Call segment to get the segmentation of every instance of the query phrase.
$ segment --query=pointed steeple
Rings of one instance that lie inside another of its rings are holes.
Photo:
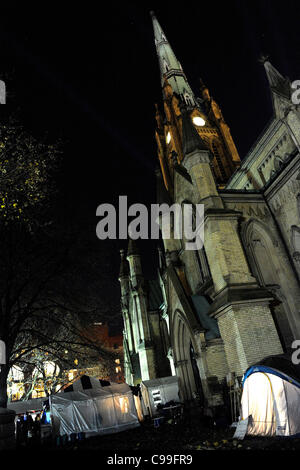
[[[269,83],[271,90],[275,93],[279,95],[281,95],[288,99],[290,98],[290,82],[288,78],[283,77],[275,67],[267,60],[264,61],[264,66]]]
[[[161,85],[164,86],[164,78],[166,78],[171,86],[173,91],[185,99],[186,103],[193,106],[196,105],[195,97],[184,73],[180,63],[176,57],[153,11],[149,14],[151,14],[153,25],[155,41],[161,75]]]

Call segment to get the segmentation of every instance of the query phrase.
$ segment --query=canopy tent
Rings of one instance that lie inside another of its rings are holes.
[[[39,398],[23,401],[18,401],[8,402],[7,407],[9,409],[13,410],[18,414],[24,414],[27,412],[35,412],[42,411],[43,409],[43,403],[44,403],[46,399],[44,396],[43,398]]]
[[[157,414],[157,404],[165,404],[171,401],[179,402],[179,380],[177,376],[169,376],[166,377],[143,381],[141,383],[141,390],[143,406],[144,410],[143,410],[146,415],[150,413],[151,417]]]
[[[248,420],[245,429],[246,434],[255,435],[266,435],[288,436],[300,433],[300,367],[291,362],[291,357],[287,354],[268,357],[248,368],[244,375],[243,382],[243,390],[241,402],[241,408],[242,420]]]
[[[119,384],[102,381],[92,377],[83,376],[62,392],[50,396],[50,404],[51,418],[55,431],[61,435],[83,432],[88,436],[99,434],[108,434],[139,426],[139,423],[132,393],[127,384]]]

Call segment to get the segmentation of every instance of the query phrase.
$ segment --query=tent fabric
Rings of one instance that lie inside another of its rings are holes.
[[[10,402],[7,404],[7,408],[13,410],[18,414],[23,414],[27,412],[34,411],[42,411],[43,409],[43,404],[45,400],[45,397],[41,398],[33,399],[30,400],[24,401],[16,401]]]
[[[286,355],[279,355],[265,358],[257,364],[251,366],[246,370],[243,380],[243,390],[241,402],[241,407],[242,421],[248,418],[247,433],[251,435],[278,436],[288,436],[300,433],[300,376],[298,370],[291,362],[291,358]]]
[[[157,414],[157,404],[164,404],[171,401],[179,402],[179,380],[177,376],[169,376],[167,377],[159,378],[145,381],[141,382],[141,391],[143,402],[143,406],[145,414],[149,414],[149,412],[151,416]]]
[[[290,377],[284,373],[276,369],[262,365],[257,365],[259,366],[253,366],[248,369],[244,375],[243,382],[244,383],[248,376],[256,372],[262,372],[275,375],[294,384],[295,386],[300,388],[300,382],[297,381]]]
[[[64,389],[63,392],[78,391],[84,390],[101,387],[109,386],[110,382],[105,380],[99,379],[85,375],[83,375],[79,378],[75,382]]]
[[[261,360],[256,362],[253,366],[266,366],[285,374],[289,377],[300,383],[300,364],[294,364],[291,359],[291,353],[284,353],[286,354],[274,355],[266,357]]]
[[[127,384],[120,384],[110,383],[110,385],[102,386],[99,380],[89,377],[92,388],[83,388],[83,385],[87,386],[89,382],[85,379],[73,383],[73,390],[66,391],[50,396],[50,408],[55,430],[61,435],[74,433],[85,432],[87,436],[112,433],[139,426],[138,416],[136,411],[132,392]]]

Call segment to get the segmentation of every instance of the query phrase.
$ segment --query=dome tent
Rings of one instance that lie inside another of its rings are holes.
[[[84,375],[76,381],[62,392],[49,396],[50,403],[51,419],[56,432],[61,435],[84,432],[88,436],[100,434],[109,434],[136,427],[139,423],[132,393],[128,385],[124,383],[119,384],[101,380]]]
[[[247,435],[281,436],[290,436],[300,433],[300,366],[292,363],[290,354],[283,354],[264,358],[248,368],[245,373],[243,379],[243,391],[241,401],[241,418],[240,425],[244,420],[247,424],[245,431]]]

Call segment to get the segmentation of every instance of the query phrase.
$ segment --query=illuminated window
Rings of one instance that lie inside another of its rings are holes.
[[[118,357],[116,360],[115,358],[115,363],[118,364],[120,364],[120,360]]]
[[[171,140],[171,136],[170,132],[168,132],[166,138],[166,143],[169,144]]]

